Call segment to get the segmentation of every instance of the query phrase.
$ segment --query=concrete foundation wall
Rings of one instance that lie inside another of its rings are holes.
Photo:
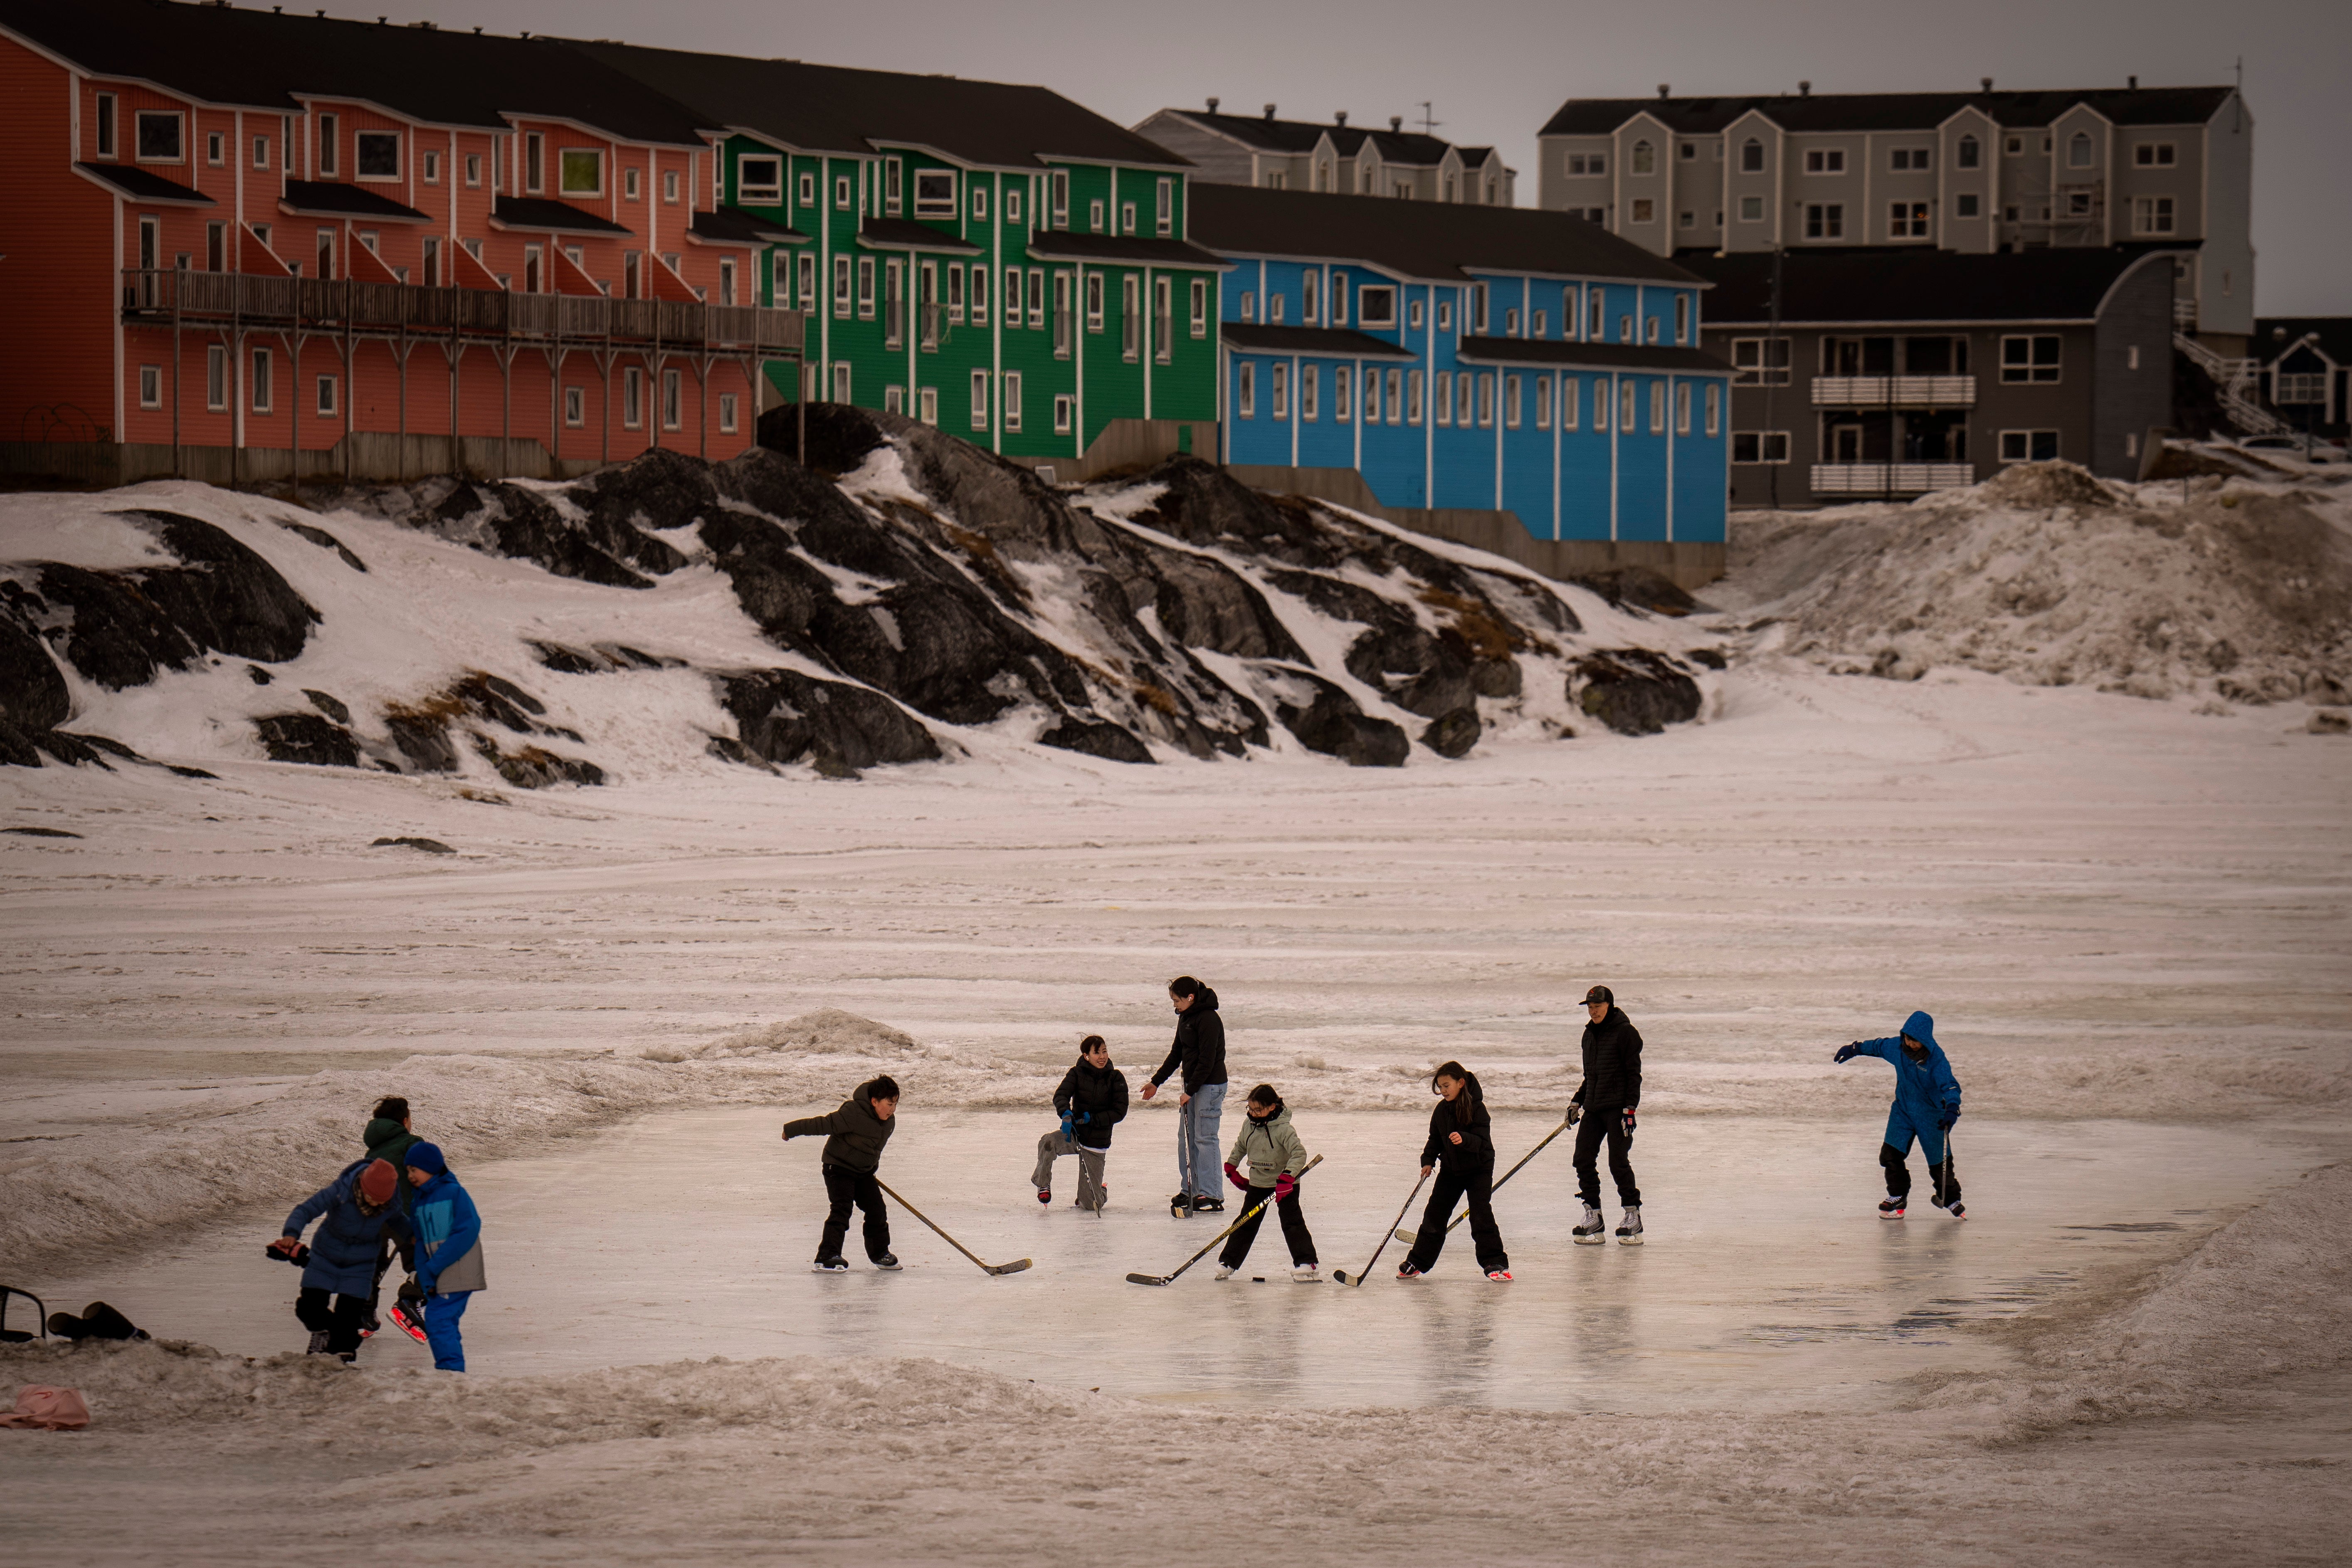
[[[1122,418],[1112,420],[1079,458],[1005,454],[1006,460],[1036,469],[1051,468],[1056,483],[1084,482],[1120,469],[1144,470],[1180,452],[1190,452],[1213,462],[1219,448],[1217,422]]]
[[[169,444],[97,442],[0,442],[0,474],[101,488],[179,477],[218,485],[339,481],[347,475],[357,481],[395,481],[455,472],[472,478],[569,479],[605,466],[593,459],[552,459],[545,444],[536,439],[414,435],[359,432],[326,449],[304,449],[297,475],[294,452],[287,448],[182,446],[175,456]]]

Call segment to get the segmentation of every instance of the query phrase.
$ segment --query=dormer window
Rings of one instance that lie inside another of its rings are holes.
[[[604,153],[601,149],[583,148],[564,148],[559,153],[560,193],[567,196],[601,196],[604,193]]]
[[[179,112],[139,111],[135,118],[135,151],[137,162],[144,163],[180,163],[184,161],[184,118]]]
[[[1981,148],[1979,140],[1972,135],[1966,135],[1959,140],[1955,149],[1955,166],[1961,169],[1975,169],[1980,166]]]
[[[1367,285],[1358,289],[1356,305],[1359,325],[1368,329],[1393,328],[1396,324],[1396,291],[1392,286]]]
[[[778,203],[782,201],[783,180],[783,160],[779,156],[768,154],[740,156],[738,160],[737,198],[739,202]]]
[[[1655,154],[1654,145],[1645,140],[1635,142],[1632,150],[1632,173],[1637,175],[1654,174]]]
[[[1750,137],[1741,144],[1739,166],[1742,173],[1762,173],[1765,167],[1765,151],[1760,140]]]
[[[355,135],[356,175],[361,180],[398,180],[401,176],[400,155],[400,138],[397,132],[361,132]]]
[[[2094,157],[2092,139],[2087,133],[2078,132],[2069,139],[2067,164],[2072,169],[2086,169],[2093,166]]]
[[[954,171],[940,169],[919,169],[914,175],[914,212],[918,218],[954,218],[958,211],[957,177]]]

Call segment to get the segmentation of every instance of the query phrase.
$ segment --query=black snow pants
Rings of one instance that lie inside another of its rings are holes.
[[[1629,1157],[1631,1136],[1624,1131],[1622,1107],[1587,1108],[1578,1126],[1573,1162],[1579,1179],[1579,1194],[1583,1203],[1598,1209],[1601,1200],[1598,1168],[1599,1150],[1605,1136],[1607,1142],[1610,1167],[1622,1207],[1638,1207],[1642,1201]]]
[[[1450,1163],[1442,1163],[1407,1261],[1419,1272],[1426,1273],[1434,1266],[1445,1243],[1447,1227],[1458,1199],[1468,1198],[1468,1218],[1479,1267],[1484,1273],[1508,1269],[1508,1259],[1490,1203],[1495,1171],[1492,1154],[1464,1170]]]
[[[886,1204],[874,1173],[855,1171],[828,1164],[822,1169],[830,1205],[816,1260],[820,1261],[841,1255],[853,1204],[863,1211],[863,1237],[869,1260],[877,1259],[890,1252],[890,1237]]]
[[[1289,1196],[1274,1203],[1294,1266],[1318,1262],[1314,1241],[1302,1215],[1300,1189],[1295,1187]],[[1220,1254],[1220,1263],[1237,1269],[1247,1258],[1265,1214],[1260,1208],[1239,1226]],[[1241,1206],[1245,1210],[1253,1209],[1271,1196],[1275,1189],[1251,1186],[1242,1196]]]
[[[1947,1158],[1941,1164],[1928,1163],[1930,1196],[1940,1204],[1947,1205],[1960,1199],[1961,1188],[1948,1143],[1946,1150]],[[1879,1159],[1884,1169],[1889,1196],[1906,1197],[1913,1184],[1904,1152],[1883,1142]]]
[[[302,1288],[295,1308],[299,1321],[312,1332],[324,1331],[329,1335],[328,1351],[338,1355],[356,1352],[362,1343],[361,1331],[369,1312],[369,1299],[363,1296],[332,1295],[323,1289]]]

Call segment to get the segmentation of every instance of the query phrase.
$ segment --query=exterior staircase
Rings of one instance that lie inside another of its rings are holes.
[[[2292,427],[2254,400],[2253,388],[2261,363],[2256,359],[2223,357],[2204,345],[2176,323],[2172,338],[2174,348],[2206,374],[2214,384],[2220,406],[2242,435],[2293,434]]]

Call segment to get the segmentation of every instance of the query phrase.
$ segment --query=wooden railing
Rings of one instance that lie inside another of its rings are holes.
[[[1955,375],[1901,375],[1819,376],[1811,383],[1811,399],[1816,407],[1851,405],[1955,408],[1973,406],[1977,400],[1977,383],[1973,374]]]

